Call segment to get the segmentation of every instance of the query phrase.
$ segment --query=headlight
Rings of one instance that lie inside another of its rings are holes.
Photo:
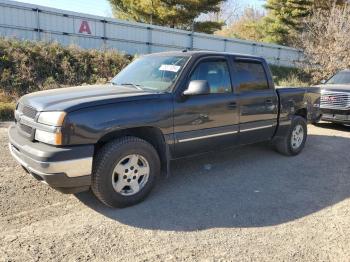
[[[54,126],[62,126],[66,114],[65,112],[61,112],[53,111],[51,112],[44,112],[40,113],[38,120],[38,122],[44,124]]]
[[[62,134],[60,130],[61,125],[62,126],[66,114],[67,113],[63,112],[51,111],[53,112],[41,112],[39,115],[37,122],[46,125],[58,128],[52,128],[53,132],[41,130],[40,128],[37,128],[35,132],[35,139],[38,141],[49,144],[56,145],[61,145],[62,143]]]
[[[61,145],[62,143],[62,134],[61,132],[55,133],[48,132],[40,130],[37,129],[35,132],[35,139],[38,141],[49,144],[54,145]]]

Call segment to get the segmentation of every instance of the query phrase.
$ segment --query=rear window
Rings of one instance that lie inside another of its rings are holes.
[[[238,61],[240,62],[235,62],[235,67],[234,80],[238,85],[239,91],[242,92],[265,90],[269,89],[269,87],[264,68],[262,64],[258,62],[244,62]]]

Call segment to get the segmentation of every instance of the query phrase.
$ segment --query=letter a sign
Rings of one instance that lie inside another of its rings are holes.
[[[79,33],[84,34],[84,33],[87,34],[91,34],[91,30],[88,22],[83,20],[82,19],[81,24],[79,29]]]

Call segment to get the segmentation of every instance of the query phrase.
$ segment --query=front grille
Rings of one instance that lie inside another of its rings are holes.
[[[34,108],[28,106],[24,106],[22,110],[22,114],[27,117],[33,119],[35,119],[37,112]]]
[[[38,112],[37,110],[36,110],[32,107],[19,103],[17,106],[17,109],[15,113],[16,118],[17,128],[22,134],[23,135],[31,139],[33,139],[33,135],[35,130],[31,123],[33,123],[34,124],[36,116]]]
[[[20,130],[29,135],[33,134],[32,133],[32,129],[33,131],[32,127],[28,126],[24,124],[21,123],[19,124]]]
[[[350,108],[350,93],[341,92],[337,92],[323,91],[321,95],[321,108],[334,109],[342,110],[346,110]]]

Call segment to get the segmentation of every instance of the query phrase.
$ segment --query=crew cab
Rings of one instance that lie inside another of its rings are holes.
[[[321,89],[321,112],[321,119],[325,121],[343,124],[350,124],[350,70],[342,70],[333,76],[327,81],[323,81],[323,85],[320,85]]]
[[[206,152],[264,141],[271,141],[280,153],[291,156],[299,154],[304,147],[307,137],[307,122],[317,118],[320,100],[319,89],[293,88],[275,89],[269,67],[263,58],[238,54],[221,53],[200,51],[177,51],[146,55],[138,58],[119,73],[109,84],[66,88],[37,92],[23,96],[18,102],[15,113],[16,123],[9,128],[9,147],[13,156],[25,170],[39,180],[64,193],[73,193],[91,189],[98,199],[106,205],[114,207],[124,207],[138,203],[146,197],[154,185],[159,175],[169,175],[171,161],[176,159]]]

